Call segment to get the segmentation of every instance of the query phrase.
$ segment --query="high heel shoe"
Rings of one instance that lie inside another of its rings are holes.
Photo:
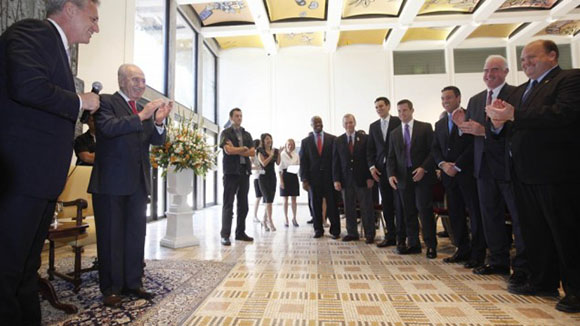
[[[262,222],[261,221],[261,226],[263,227],[265,231],[269,232],[270,230],[266,221]]]
[[[276,227],[274,225],[272,221],[270,221],[270,228],[272,231],[276,231]]]
[[[296,220],[297,219],[293,219],[292,222],[292,223],[294,227],[298,227],[299,225]]]
[[[284,225],[286,228],[289,227],[289,223],[286,221],[284,224]]]

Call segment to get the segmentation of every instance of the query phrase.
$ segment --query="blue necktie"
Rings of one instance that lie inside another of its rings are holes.
[[[451,113],[448,113],[448,129],[450,136],[452,131],[453,125],[452,117]]]
[[[533,89],[537,84],[538,83],[536,80],[532,80],[529,87],[526,90],[523,95],[522,99],[522,103],[525,103],[527,99],[531,93]]]
[[[407,167],[411,167],[412,166],[411,157],[411,138],[410,134],[409,123],[405,124],[404,137],[406,153],[406,163]]]

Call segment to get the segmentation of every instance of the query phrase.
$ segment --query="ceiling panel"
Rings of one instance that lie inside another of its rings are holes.
[[[415,41],[441,41],[446,40],[451,32],[455,27],[447,27],[443,28],[411,28],[407,30],[401,41],[402,42]]]
[[[517,9],[550,9],[560,0],[506,0],[498,10]]]
[[[343,46],[357,44],[377,44],[382,45],[386,35],[389,30],[380,29],[382,30],[371,30],[349,31],[341,31],[339,37],[338,46]]]
[[[326,0],[265,0],[267,9],[269,16],[271,22],[288,19],[304,18],[317,19],[325,19],[326,7]],[[331,0],[335,2],[340,0]]]
[[[475,38],[508,38],[510,34],[518,28],[521,24],[490,24],[488,25],[481,25],[467,37],[468,39]]]
[[[426,0],[419,12],[419,15],[427,14],[442,13],[471,13],[475,10],[477,6],[483,0]]]
[[[342,17],[345,18],[363,15],[375,15],[394,16],[398,16],[403,0],[378,0],[380,1],[372,0],[344,0],[343,7]]]
[[[219,45],[221,49],[240,48],[263,48],[263,44],[260,35],[251,35],[249,36],[245,36],[223,37],[216,37],[215,40]]]
[[[573,36],[580,32],[580,21],[565,20],[563,21],[558,21],[551,24],[540,32],[536,34],[537,36],[546,35],[552,35]]]
[[[230,1],[226,2],[219,2],[195,4],[192,5],[199,18],[204,26],[222,23],[253,23],[252,15],[245,1]]]
[[[324,41],[324,32],[312,32],[310,33],[300,33],[280,34],[276,34],[276,38],[280,47],[303,46],[322,46]]]

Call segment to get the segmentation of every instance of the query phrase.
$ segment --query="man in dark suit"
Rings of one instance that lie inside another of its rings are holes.
[[[0,325],[39,325],[41,321],[37,287],[37,271],[40,266],[40,255],[54,212],[56,200],[64,186],[71,159],[74,128],[80,109],[95,111],[99,106],[99,97],[93,93],[76,94],[68,53],[69,46],[79,43],[89,43],[92,34],[98,32],[98,1],[63,1],[49,0],[47,4],[47,20],[26,19],[13,24],[0,36],[0,111],[4,125],[0,130],[0,169],[2,173],[0,185],[0,249],[0,260],[4,266],[0,269]]]
[[[143,107],[137,103],[141,98],[146,88],[145,76],[140,68],[131,64],[123,64],[118,71],[119,91],[112,95],[101,95],[101,108],[95,116],[96,132],[96,145],[95,160],[88,191],[93,194],[93,202],[97,235],[97,249],[99,264],[99,280],[105,306],[120,307],[122,293],[133,294],[141,298],[150,299],[153,295],[144,289],[142,284],[146,219],[147,198],[150,193],[150,172],[149,145],[163,145],[166,134],[163,121],[171,111],[172,103],[159,99],[150,102]]]
[[[241,125],[242,121],[242,112],[240,108],[235,108],[229,111],[230,122],[230,126],[222,131],[219,145],[224,151],[223,159],[224,187],[222,214],[221,244],[225,246],[231,246],[230,236],[233,217],[233,207],[234,199],[237,199],[237,221],[235,233],[235,239],[242,241],[252,242],[253,238],[248,236],[245,232],[245,220],[247,216],[248,210],[249,175],[251,174],[251,163],[250,158],[255,155],[252,137]]]
[[[313,225],[315,233],[313,238],[319,238],[323,236],[324,232],[322,221],[322,202],[324,197],[326,199],[327,215],[330,221],[330,233],[332,238],[336,239],[340,238],[340,223],[333,184],[332,167],[332,160],[333,148],[336,137],[331,134],[323,132],[323,126],[322,119],[318,116],[311,117],[311,126],[314,132],[301,141],[300,156],[300,176],[304,190],[308,191],[311,198],[312,206],[314,213],[314,220]]]
[[[380,118],[369,126],[369,142],[367,148],[367,160],[372,177],[378,184],[381,195],[381,205],[383,208],[383,217],[386,229],[384,240],[376,245],[380,248],[386,247],[405,242],[405,220],[403,216],[402,204],[398,196],[395,196],[393,190],[389,184],[389,179],[387,176],[387,156],[389,153],[389,134],[396,128],[401,125],[401,121],[398,117],[394,117],[389,114],[391,107],[391,103],[387,97],[380,97],[375,100],[375,109]]]
[[[489,123],[485,113],[485,105],[496,99],[506,99],[513,91],[515,87],[509,85],[504,81],[509,71],[505,58],[498,55],[492,55],[487,58],[484,65],[483,79],[487,89],[470,98],[465,116],[461,111],[455,112],[453,117],[463,133],[474,135],[474,175],[476,179],[482,215],[483,230],[489,251],[486,265],[483,260],[470,260],[465,264],[465,268],[473,268],[473,272],[480,275],[499,274],[508,275],[510,271],[510,256],[511,240],[509,235],[506,231],[505,220],[506,206],[511,218],[513,235],[516,251],[511,263],[514,272],[508,280],[509,284],[518,284],[524,282],[527,278],[528,272],[527,261],[525,255],[525,247],[521,233],[518,210],[516,209],[513,188],[508,161],[509,154],[507,153],[504,140],[490,137]]]
[[[528,252],[531,274],[526,283],[507,286],[510,293],[536,295],[557,295],[561,279],[565,295],[556,305],[556,309],[567,312],[580,312],[580,229],[580,212],[577,195],[580,184],[580,170],[573,165],[580,160],[580,139],[578,129],[580,122],[580,70],[562,70],[558,65],[559,52],[555,43],[547,40],[538,40],[525,45],[521,55],[522,68],[529,81],[519,86],[506,102],[496,101],[486,108],[487,115],[492,119],[494,135],[506,136],[513,165],[516,203],[520,212],[522,233]]]
[[[454,235],[456,250],[452,256],[442,259],[447,263],[455,263],[469,260],[480,261],[485,260],[486,249],[476,184],[473,174],[473,136],[468,134],[459,135],[458,127],[453,123],[452,114],[455,110],[465,110],[460,107],[461,99],[460,90],[454,86],[444,87],[441,94],[442,105],[447,113],[436,123],[432,149],[433,160],[442,171],[441,179],[446,191],[447,203],[452,231]],[[466,207],[469,214],[471,237],[467,227]]]
[[[405,98],[397,103],[397,108],[402,124],[390,133],[389,151],[387,159],[387,172],[391,187],[396,190],[402,199],[408,245],[400,242],[397,246],[397,253],[402,254],[408,254],[421,253],[421,245],[419,239],[419,228],[417,213],[419,213],[421,220],[423,239],[427,247],[426,258],[435,259],[437,255],[436,248],[437,244],[436,233],[436,227],[433,213],[432,194],[432,188],[436,180],[435,166],[431,152],[431,148],[433,140],[433,130],[430,124],[413,119],[413,103]]]
[[[356,203],[359,203],[360,212],[361,218],[365,233],[366,241],[369,244],[374,243],[375,233],[375,223],[371,190],[374,184],[368,166],[366,156],[368,136],[362,131],[356,131],[356,118],[351,114],[346,114],[343,118],[343,125],[346,132],[340,136],[336,138],[334,145],[333,162],[333,177],[335,190],[342,192],[343,203],[346,217],[346,221],[347,235],[343,237],[342,241],[351,241],[359,239],[359,234],[357,228],[357,222]]]

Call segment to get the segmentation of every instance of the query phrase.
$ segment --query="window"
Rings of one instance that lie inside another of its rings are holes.
[[[176,24],[176,43],[175,76],[175,100],[194,111],[196,100],[196,89],[195,85],[196,69],[196,46],[197,39],[196,34],[191,26],[190,26],[182,15],[178,13]]]
[[[558,44],[559,54],[558,65],[563,69],[573,69],[572,65],[571,48],[570,44]],[[523,50],[524,46],[516,46],[516,52],[518,64],[518,71],[523,71],[521,67],[521,54]]]
[[[202,54],[203,66],[203,87],[202,110],[202,115],[209,120],[216,123],[216,57],[204,43]]]
[[[500,55],[506,57],[506,48],[479,48],[475,49],[454,49],[454,61],[455,73],[481,73],[483,69],[486,60],[488,56],[493,55]]]
[[[442,74],[446,72],[445,65],[445,55],[443,50],[431,50],[429,51],[397,51],[393,52],[394,71],[394,75],[430,74]]]
[[[152,0],[136,0],[135,17],[134,63],[140,67],[144,72],[149,86],[164,94],[166,93],[166,37],[166,1],[162,0],[150,1]]]
[[[208,171],[208,172],[204,180],[204,207],[215,205],[217,202],[216,194],[217,196],[217,170],[212,171]],[[217,135],[211,131],[206,129],[206,140],[209,145],[216,145],[217,141]]]

